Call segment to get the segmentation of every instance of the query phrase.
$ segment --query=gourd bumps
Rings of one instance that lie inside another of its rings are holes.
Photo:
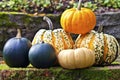
[[[92,31],[85,35],[79,35],[75,42],[75,47],[80,48],[80,47],[84,47],[94,50],[95,52],[96,59],[95,62],[96,65],[107,65],[112,63],[118,56],[120,50],[119,49],[119,45],[116,39],[112,35],[104,34],[103,32],[99,33],[93,30]]]

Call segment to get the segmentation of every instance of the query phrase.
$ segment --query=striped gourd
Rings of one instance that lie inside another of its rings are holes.
[[[102,32],[99,33],[93,30],[92,31],[85,35],[79,35],[75,42],[75,47],[79,48],[80,47],[85,47],[91,49],[95,51],[95,55],[96,59],[95,61],[95,65],[108,65],[110,64],[118,57],[120,49],[119,51],[119,45],[115,37],[111,35],[105,34]]]
[[[62,29],[54,29],[53,31],[51,27],[53,26],[51,21],[48,17],[44,17],[44,19],[48,22],[50,30],[42,29],[41,29],[36,33],[32,42],[32,45],[34,45],[38,43],[41,43],[43,40],[45,43],[49,43],[53,45],[57,52],[57,55],[61,50],[66,49],[73,48],[73,46],[74,44],[72,39],[69,33],[66,32]]]

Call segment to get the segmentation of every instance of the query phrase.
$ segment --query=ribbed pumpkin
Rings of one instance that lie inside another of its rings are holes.
[[[81,68],[85,68],[89,67],[93,65],[95,61],[95,52],[90,49],[84,48],[79,48],[75,49],[70,49],[62,50],[58,55],[58,60],[60,64],[63,68],[72,69]]]
[[[87,8],[81,8],[81,0],[79,0],[79,4],[77,9],[75,8],[68,9],[66,10],[62,13],[60,22],[63,29],[67,32],[69,32],[77,34],[85,34],[90,31],[95,27],[96,23],[96,17],[93,11]]]
[[[53,25],[51,21],[48,17],[45,16],[44,19],[45,20],[48,22],[50,30],[42,29],[41,29],[36,33],[32,42],[32,45],[39,43],[41,43],[41,41],[44,41],[46,43],[52,44],[56,50],[57,52],[57,54],[62,50],[64,49],[73,48],[74,43],[69,33],[66,32],[62,29],[54,29],[53,31],[52,27],[53,29]]]
[[[120,50],[119,49],[119,45],[115,37],[111,35],[107,34],[105,34],[102,32],[97,32],[93,30],[92,31],[85,35],[79,35],[75,42],[75,47],[79,48],[81,47],[85,47],[91,49],[95,51],[96,60],[95,65],[108,65],[112,63],[118,56]]]

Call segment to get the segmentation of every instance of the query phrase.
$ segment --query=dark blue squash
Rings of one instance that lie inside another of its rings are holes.
[[[29,65],[29,61],[28,56],[29,50],[31,46],[31,42],[26,38],[21,37],[19,36],[20,37],[15,37],[8,40],[5,44],[3,50],[3,56],[4,60],[9,67],[27,67]]]
[[[29,59],[32,65],[37,68],[48,68],[52,66],[53,66],[57,59],[56,54],[56,52],[53,46],[48,43],[38,43],[40,44],[36,44],[31,47],[29,51]]]

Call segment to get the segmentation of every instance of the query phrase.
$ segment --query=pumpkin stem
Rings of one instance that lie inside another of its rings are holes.
[[[82,0],[79,0],[78,6],[77,9],[80,10],[81,10],[82,2]]]
[[[44,15],[43,20],[44,20],[48,23],[50,31],[51,30],[53,30],[53,25],[51,20],[49,19],[51,18],[49,18],[45,16]]]
[[[17,33],[16,38],[21,38],[21,30],[19,29],[17,29]]]
[[[98,33],[101,33],[103,30],[103,26],[101,24],[98,28]]]
[[[111,18],[109,16],[106,20],[99,24],[98,31],[97,29],[98,33],[101,33],[103,30],[103,24]]]

